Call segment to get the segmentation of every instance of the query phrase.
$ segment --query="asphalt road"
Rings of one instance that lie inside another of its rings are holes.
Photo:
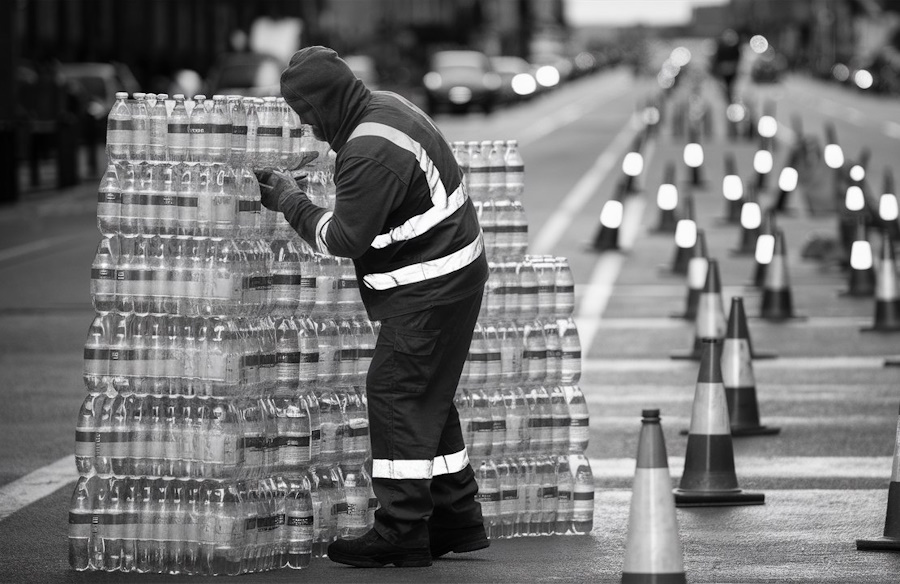
[[[685,280],[665,273],[675,252],[672,238],[651,233],[657,221],[655,196],[666,161],[679,162],[684,141],[667,123],[645,147],[646,165],[638,194],[628,200],[628,224],[622,228],[623,252],[594,253],[587,249],[597,229],[600,210],[621,177],[620,164],[633,132],[630,122],[637,103],[647,96],[656,80],[634,79],[626,71],[611,71],[575,82],[558,92],[491,116],[440,116],[437,120],[449,140],[519,139],[526,166],[526,206],[532,252],[568,256],[575,276],[579,330],[583,338],[584,374],[581,382],[591,414],[589,455],[597,484],[594,529],[591,535],[496,541],[486,552],[439,561],[429,569],[352,570],[318,559],[307,572],[283,571],[238,577],[234,581],[473,582],[616,581],[620,578],[641,408],[660,407],[673,482],[681,475],[686,438],[678,433],[689,424],[698,364],[668,359],[670,354],[690,349],[694,324],[668,317],[684,308]],[[752,258],[730,256],[739,236],[736,227],[718,222],[724,206],[720,190],[724,151],[734,152],[742,176],[750,177],[754,143],[729,141],[725,134],[723,105],[709,82],[699,89],[712,111],[714,134],[705,140],[707,185],[694,189],[698,223],[706,232],[711,257],[719,259],[725,298],[744,296],[754,345],[779,355],[779,359],[754,363],[762,421],[782,428],[779,436],[735,439],[736,468],[742,488],[766,493],[765,506],[678,510],[687,576],[693,582],[895,582],[900,563],[899,555],[856,552],[854,538],[880,534],[883,527],[900,397],[900,369],[883,368],[883,357],[900,353],[899,335],[863,335],[858,330],[872,321],[874,300],[840,297],[847,280],[842,273],[802,259],[799,252],[810,233],[835,236],[834,216],[811,216],[804,205],[822,193],[797,191],[791,202],[798,212],[778,222],[786,232],[791,286],[796,307],[807,319],[777,325],[759,320],[759,291],[747,286],[753,275]],[[0,210],[0,386],[4,400],[0,417],[0,582],[123,581],[122,575],[72,572],[66,561],[66,516],[75,473],[63,459],[73,453],[73,426],[82,397],[81,350],[92,313],[88,289],[90,263],[99,238],[94,221],[94,184]],[[768,97],[776,101],[781,136],[788,139],[791,117],[800,116],[805,132],[822,140],[824,123],[832,121],[849,158],[870,147],[875,189],[880,187],[880,170],[900,158],[900,142],[893,126],[900,117],[900,104],[797,77],[776,86],[742,88],[751,104]],[[788,151],[787,140],[776,150],[776,173]],[[187,579],[132,575],[128,580],[171,581]],[[31,493],[47,494],[23,506]]]

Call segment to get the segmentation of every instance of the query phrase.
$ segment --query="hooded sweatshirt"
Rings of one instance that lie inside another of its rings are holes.
[[[488,274],[478,217],[462,183],[462,175],[446,139],[427,116],[403,98],[390,92],[370,92],[335,52],[324,47],[309,47],[296,52],[281,78],[282,95],[304,123],[313,125],[336,153],[335,170],[336,200],[334,213],[314,205],[299,189],[281,201],[281,211],[301,237],[324,253],[353,258],[363,302],[371,319],[379,320],[453,302],[481,290]]]

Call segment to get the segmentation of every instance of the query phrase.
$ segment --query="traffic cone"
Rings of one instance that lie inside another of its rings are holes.
[[[700,138],[699,132],[691,126],[688,131],[688,140],[683,152],[683,158],[686,165],[690,170],[691,182],[692,186],[698,187],[704,185],[704,180],[701,169],[704,159],[704,150]]]
[[[893,332],[900,331],[900,292],[898,292],[898,278],[893,243],[889,233],[885,231],[882,238],[882,246],[881,261],[878,271],[876,281],[877,285],[875,293],[875,310],[874,323],[872,327],[863,329],[863,331],[882,332]]]
[[[677,222],[676,211],[679,201],[678,190],[676,184],[676,168],[674,163],[670,161],[666,166],[664,172],[663,180],[659,188],[657,196],[657,206],[660,210],[659,221],[653,233],[658,233],[671,234],[675,232]]]
[[[728,321],[725,338],[746,340],[752,360],[765,360],[778,358],[776,354],[770,353],[760,353],[754,349],[752,341],[747,323],[747,319],[742,297],[733,297],[729,313]]]
[[[777,213],[785,213],[787,210],[787,203],[790,195],[797,187],[799,176],[798,167],[802,160],[803,152],[803,144],[802,139],[798,138],[798,141],[789,155],[788,160],[779,177],[778,184],[779,191],[776,196],[776,200],[769,209]]]
[[[622,584],[686,583],[686,578],[683,563],[683,553],[678,531],[677,517],[673,498],[665,443],[660,421],[658,409],[644,410],[639,440],[635,476],[633,484],[622,578]]]
[[[739,224],[744,193],[743,181],[738,173],[735,158],[732,152],[727,152],[724,159],[725,173],[722,186],[723,196],[725,200],[725,214],[721,219],[722,222],[729,224]]]
[[[721,284],[717,261],[709,258],[705,284],[698,300],[697,314],[695,320],[695,336],[692,351],[686,354],[672,354],[670,358],[680,360],[700,360],[703,354],[703,341],[710,340],[720,344],[724,337],[726,326],[721,290]]]
[[[676,244],[676,250],[670,270],[671,273],[677,275],[687,275],[688,267],[691,258],[695,256],[696,239],[693,245],[683,246],[679,240],[678,225],[684,222],[694,222],[694,228],[696,229],[694,206],[694,198],[692,192],[688,186],[685,193],[680,199],[680,205],[679,220],[676,226],[675,240]]]
[[[624,194],[631,194],[635,193],[639,190],[636,186],[636,179],[643,172],[644,164],[643,156],[641,152],[643,148],[646,138],[646,125],[644,130],[638,132],[633,141],[630,150],[623,159],[622,169],[625,176],[623,190]]]
[[[673,318],[692,320],[696,318],[700,297],[705,285],[708,267],[707,247],[705,233],[702,229],[697,229],[697,241],[692,249],[693,255],[689,261],[687,272],[687,283],[688,289],[685,312],[681,314],[672,314]]]
[[[739,245],[736,249],[731,250],[731,254],[735,256],[746,256],[755,254],[756,243],[762,218],[761,210],[758,202],[756,189],[751,185],[746,188],[744,194],[741,205],[740,221],[741,225],[741,237]]]
[[[885,524],[882,536],[871,539],[856,539],[857,550],[868,551],[900,551],[900,421],[898,421],[893,458],[891,481],[888,490],[888,499]]]
[[[781,321],[798,317],[793,312],[792,294],[789,284],[786,256],[786,248],[783,231],[776,228],[775,233],[773,255],[772,260],[766,271],[761,307],[761,318],[773,321]]]
[[[703,342],[703,351],[693,404],[692,415],[685,457],[685,464],[679,487],[674,491],[676,506],[722,506],[764,504],[764,494],[743,492],[739,487],[735,471],[733,447],[727,406],[720,364],[722,345],[706,338]]]
[[[775,213],[770,210],[765,213],[757,238],[754,257],[755,261],[755,271],[752,285],[760,289],[763,285],[770,260],[766,251],[762,248],[766,246],[766,240],[765,236],[773,237],[776,226]]]
[[[898,212],[898,205],[896,192],[894,189],[894,181],[891,167],[885,167],[883,181],[883,185],[879,201],[878,218],[881,224],[882,229],[886,231],[894,241],[900,237],[900,212]]]
[[[780,428],[768,427],[760,425],[755,379],[752,365],[753,353],[745,318],[742,297],[733,297],[726,335],[722,345],[721,370],[728,408],[732,436],[770,435],[780,433]]]
[[[848,289],[842,292],[840,296],[861,297],[870,297],[875,294],[876,278],[872,257],[871,246],[868,240],[866,224],[864,218],[860,217],[857,220],[856,231],[851,248],[850,259],[850,268],[848,272]]]
[[[618,186],[615,195],[605,203],[601,211],[599,227],[592,244],[592,250],[597,252],[614,251],[620,250],[619,243],[619,229],[623,220],[624,210],[623,200],[626,186],[625,182],[620,182]]]

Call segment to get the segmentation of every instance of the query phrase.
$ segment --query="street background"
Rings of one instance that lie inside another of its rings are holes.
[[[861,334],[872,323],[874,299],[841,296],[849,277],[836,265],[802,256],[812,239],[837,239],[832,179],[807,173],[789,200],[790,213],[777,218],[787,240],[787,261],[796,312],[808,318],[779,324],[758,319],[760,291],[752,286],[754,259],[730,254],[740,241],[740,227],[720,221],[726,205],[721,190],[725,153],[733,154],[745,183],[755,181],[751,159],[760,142],[729,137],[723,87],[710,73],[716,38],[727,25],[741,30],[744,53],[735,94],[755,112],[771,106],[780,125],[774,143],[775,164],[759,200],[770,203],[777,194],[777,176],[792,148],[804,137],[822,149],[827,125],[832,125],[848,159],[855,160],[868,148],[867,184],[872,193],[881,194],[883,174],[900,160],[900,101],[891,86],[889,50],[883,79],[865,89],[853,81],[875,51],[867,45],[879,20],[888,28],[898,22],[891,2],[795,2],[807,12],[767,13],[738,0],[696,10],[688,23],[661,29],[594,27],[598,41],[582,47],[594,57],[596,66],[533,98],[506,104],[492,112],[435,112],[435,119],[449,140],[518,139],[525,162],[530,253],[568,256],[576,283],[576,315],[582,342],[584,391],[590,410],[590,457],[596,486],[593,532],[587,536],[560,536],[494,541],[487,551],[438,561],[429,569],[352,570],[320,559],[304,572],[284,570],[236,577],[235,581],[495,582],[618,581],[621,576],[641,409],[660,408],[674,487],[681,474],[698,363],[670,360],[670,354],[691,349],[694,323],[669,317],[685,308],[686,279],[667,272],[675,252],[672,236],[653,233],[659,217],[655,196],[667,163],[675,164],[682,193],[691,188],[681,154],[687,139],[676,120],[685,107],[706,116],[704,183],[693,187],[697,225],[705,230],[710,257],[719,260],[726,311],[732,296],[743,296],[755,348],[777,354],[779,359],[754,362],[762,423],[782,428],[780,435],[733,440],[740,487],[767,495],[763,506],[677,510],[686,571],[690,582],[895,582],[900,566],[898,554],[857,552],[854,539],[879,535],[883,530],[900,402],[900,368],[883,366],[900,353],[899,334]],[[0,582],[179,581],[189,577],[73,572],[67,564],[67,511],[76,473],[72,459],[75,418],[83,397],[82,348],[93,313],[89,290],[90,265],[100,237],[96,225],[97,170],[90,167],[93,154],[102,159],[102,137],[94,146],[78,137],[74,170],[59,162],[62,145],[51,142],[32,159],[18,149],[15,192],[0,209],[0,553]],[[598,252],[592,249],[601,209],[623,177],[621,162],[644,121],[645,107],[662,96],[661,121],[643,146],[645,165],[634,194],[626,199],[619,251]],[[537,38],[555,42],[574,25],[570,22],[520,41],[485,23],[482,50],[527,49]],[[318,2],[331,17],[305,21],[311,39],[352,43],[323,24],[340,29],[339,3]],[[425,90],[410,81],[418,72],[397,73],[392,62],[384,84],[426,105]],[[674,87],[667,89],[658,74],[678,46],[692,54]],[[778,57],[762,64],[747,44],[753,34],[765,35]],[[537,22],[566,16],[561,7],[527,12]],[[839,27],[843,16],[853,21],[850,32]],[[40,181],[31,183],[31,165],[36,163]],[[134,57],[147,72],[154,64]]]

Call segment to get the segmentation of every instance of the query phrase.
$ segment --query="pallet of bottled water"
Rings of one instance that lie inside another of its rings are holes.
[[[324,144],[315,141],[281,99],[196,98],[119,95],[108,121],[108,166],[98,193],[98,226],[102,236],[90,273],[95,314],[84,348],[84,381],[87,392],[76,423],[76,461],[80,477],[72,496],[69,519],[69,561],[76,570],[201,574],[237,574],[285,567],[304,568],[338,537],[360,536],[373,525],[375,501],[365,464],[369,449],[364,379],[375,346],[376,326],[365,317],[351,261],[317,254],[299,238],[281,217],[261,207],[253,167],[294,169],[308,159],[306,192],[318,205],[333,207],[333,160]]]
[[[594,485],[590,465],[584,453],[588,443],[588,409],[578,382],[581,375],[581,346],[573,317],[574,305],[574,281],[565,257],[527,255],[528,231],[522,199],[524,188],[524,165],[515,140],[506,141],[456,142],[451,145],[464,175],[468,191],[478,211],[489,261],[490,274],[470,350],[455,399],[479,488],[479,497],[489,537],[496,538],[557,534],[586,534],[593,526]]]

